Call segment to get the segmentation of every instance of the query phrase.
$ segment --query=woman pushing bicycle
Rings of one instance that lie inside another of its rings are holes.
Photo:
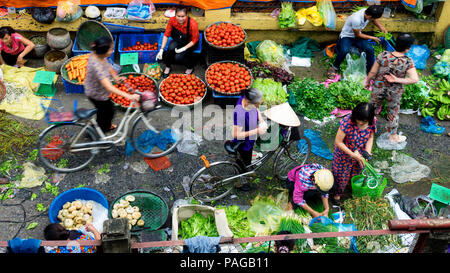
[[[84,86],[85,92],[90,101],[94,104],[98,111],[97,114],[97,123],[104,133],[115,129],[117,125],[111,123],[114,116],[114,109],[113,104],[110,99],[110,93],[118,94],[132,101],[139,101],[140,97],[138,94],[131,94],[121,91],[112,84],[111,80],[119,82],[124,78],[118,76],[111,64],[107,62],[107,58],[113,53],[113,41],[108,37],[103,37],[94,41],[91,46],[92,50],[88,60],[86,78]]]

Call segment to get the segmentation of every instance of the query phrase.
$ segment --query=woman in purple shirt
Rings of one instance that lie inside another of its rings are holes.
[[[238,102],[234,111],[234,124],[232,133],[233,139],[232,143],[245,142],[239,147],[238,151],[242,161],[241,166],[243,169],[251,163],[253,148],[256,139],[258,135],[262,135],[266,133],[268,127],[266,122],[262,119],[261,113],[258,109],[263,99],[263,95],[261,91],[255,88],[251,88],[244,91],[244,95]],[[245,184],[241,187],[237,186],[242,190],[249,190],[250,188],[249,184]]]

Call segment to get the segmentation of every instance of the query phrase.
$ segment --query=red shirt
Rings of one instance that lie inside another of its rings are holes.
[[[187,18],[183,25],[180,25],[176,19],[176,17],[171,17],[173,18],[170,18],[165,31],[164,36],[169,37],[171,36],[171,32],[173,28],[174,28],[181,32],[185,34],[187,34]],[[199,38],[199,31],[197,22],[192,18],[190,18],[190,32],[189,30],[190,37],[189,37],[194,44],[198,42]]]

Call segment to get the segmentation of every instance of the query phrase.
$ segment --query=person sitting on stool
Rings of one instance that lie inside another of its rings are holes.
[[[193,56],[193,51],[197,45],[200,36],[197,23],[195,20],[187,15],[187,8],[183,6],[176,7],[176,15],[170,19],[166,28],[160,49],[156,58],[158,60],[163,60],[166,66],[163,76],[165,78],[169,76],[172,64],[177,63],[183,64],[187,69],[185,73],[189,74],[193,73],[195,63],[195,59]],[[169,37],[173,38],[166,52],[164,49],[167,44]]]

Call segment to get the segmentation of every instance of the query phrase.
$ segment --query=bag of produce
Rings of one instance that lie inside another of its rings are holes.
[[[59,1],[57,5],[56,14],[56,20],[62,22],[71,22],[78,19],[78,18],[82,16],[83,12],[83,11],[79,5],[80,5],[80,1],[78,0],[66,0],[62,1]]]
[[[433,66],[432,71],[434,76],[441,78],[450,80],[450,63],[442,61],[439,61]]]
[[[256,233],[256,236],[269,235],[273,233],[278,231],[281,219],[283,214],[283,210],[276,205],[274,200],[272,200],[269,198],[265,198],[257,197],[254,202],[251,208],[247,210],[247,215],[250,225],[251,230]]]
[[[323,19],[323,22],[326,28],[332,30],[336,30],[336,14],[331,1],[329,0],[319,0],[317,4],[319,12],[319,13]]]
[[[422,70],[426,68],[426,64],[427,60],[430,55],[430,51],[427,46],[427,45],[423,44],[425,45],[412,45],[410,50],[406,53],[406,56],[411,57],[414,62],[416,69],[418,69]]]
[[[279,27],[283,29],[288,28],[292,28],[296,26],[296,19],[295,21],[296,15],[294,9],[293,11],[292,3],[290,2],[282,2],[282,9],[278,17],[278,21]]]
[[[144,21],[148,20],[152,18],[152,14],[156,11],[154,4],[149,0],[132,0],[128,5],[126,18],[130,21]]]
[[[441,61],[448,63],[450,63],[450,49],[446,49],[443,54],[440,60]]]
[[[355,224],[342,224],[334,222],[330,218],[323,216],[319,216],[311,220],[309,227],[313,233],[330,232],[340,232],[357,231]],[[351,250],[357,253],[358,249],[356,243],[356,237],[329,237],[327,238],[317,238],[313,239],[315,244],[325,244],[332,253],[332,248],[339,247],[344,249]]]
[[[256,51],[257,56],[263,63],[266,62],[277,67],[279,67],[283,65],[285,61],[285,56],[283,47],[275,42],[271,40],[264,40],[257,46]]]
[[[145,64],[144,66],[143,73],[151,77],[156,80],[158,80],[161,78],[162,72],[161,68],[159,64],[160,63],[152,63],[148,64]]]
[[[366,55],[363,51],[359,57],[354,59],[350,53],[346,56],[347,63],[347,67],[344,71],[343,73],[344,75],[344,79],[363,84],[364,80],[365,79],[367,74],[366,67]]]
[[[46,7],[42,8],[33,8],[32,13],[32,18],[36,20],[37,22],[47,24],[51,24],[54,20],[56,17],[56,13],[53,9]]]

